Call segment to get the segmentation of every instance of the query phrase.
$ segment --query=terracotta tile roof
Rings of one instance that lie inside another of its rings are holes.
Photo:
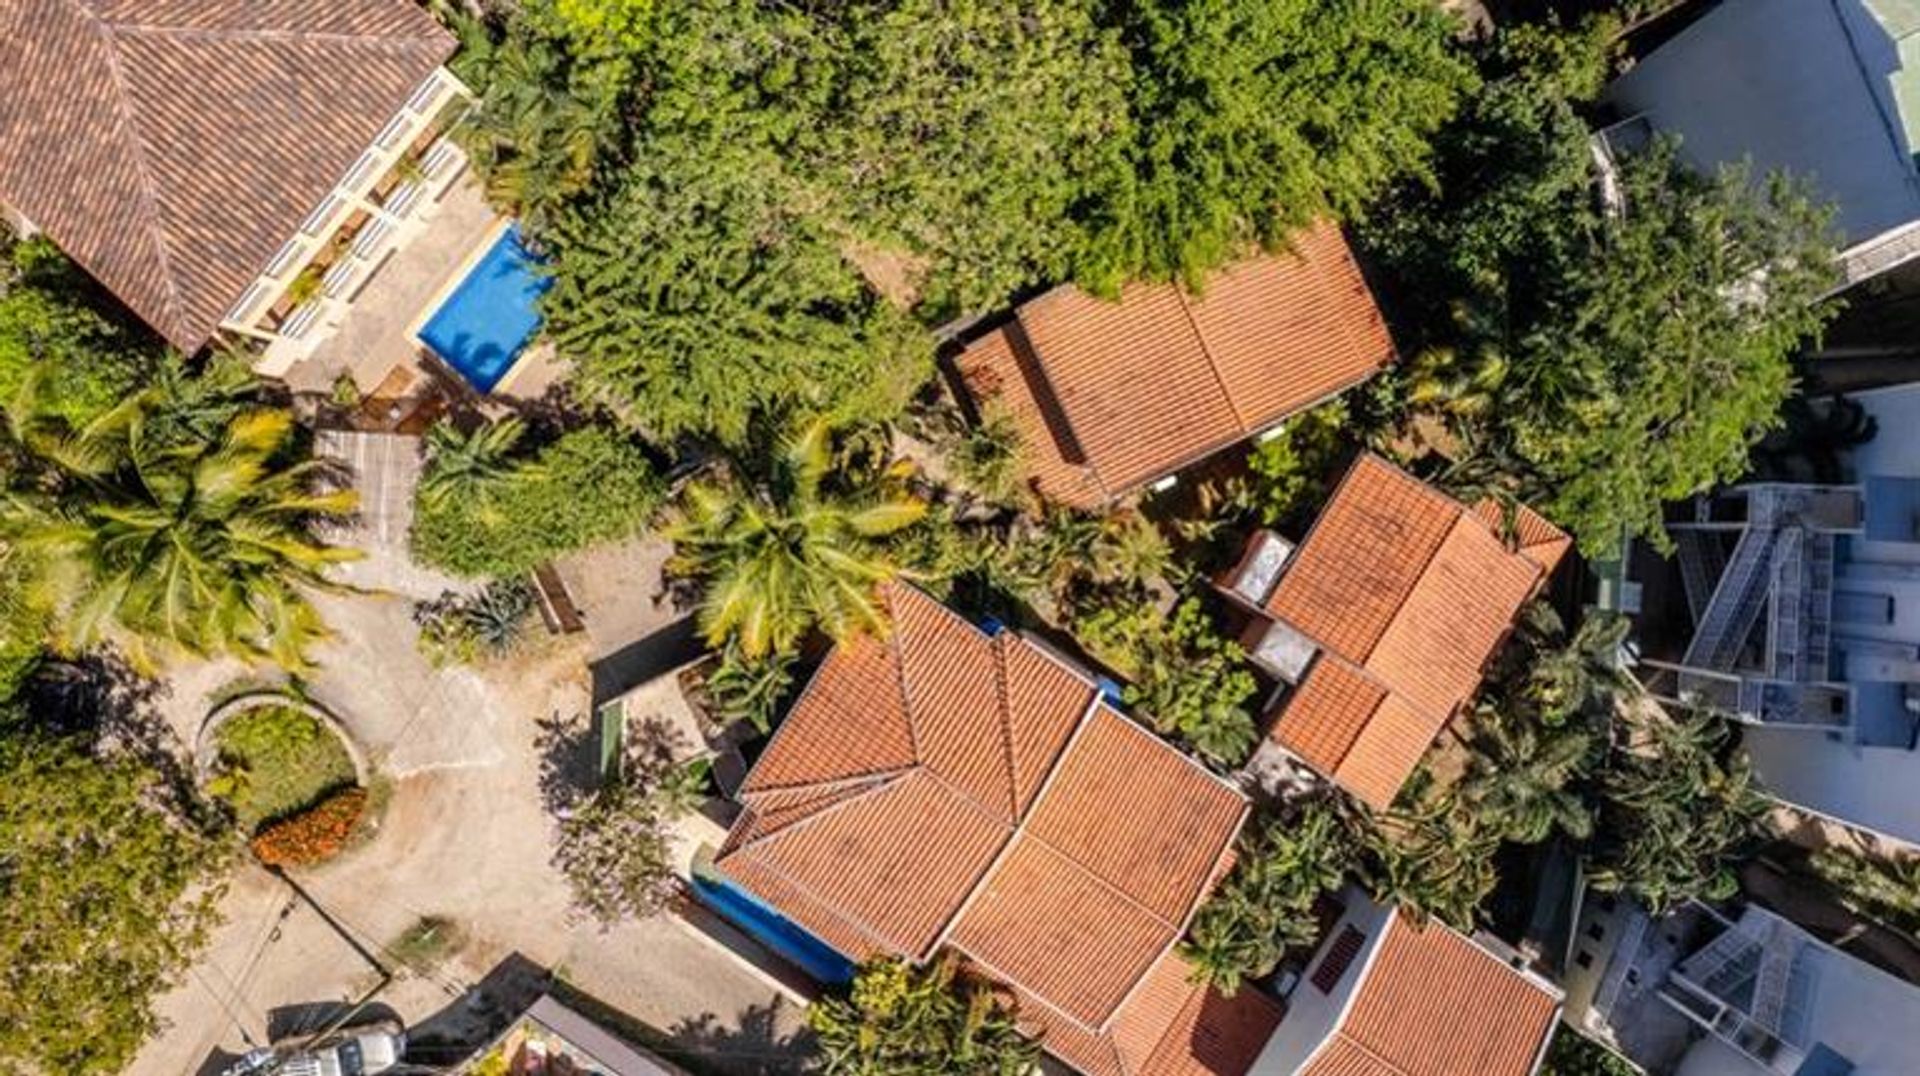
[[[411,0],[0,0],[0,36],[8,49],[0,80],[0,198],[42,228],[67,252],[173,344],[193,352],[414,91],[454,49],[453,38]]]
[[[1175,955],[1157,963],[1103,1034],[1093,1034],[1055,1012],[1030,994],[1020,996],[1022,1018],[1051,1053],[1089,1076],[1213,1076],[1246,1073],[1282,1020],[1283,1004],[1261,991],[1248,988],[1230,998],[1190,982],[1190,965]]]
[[[742,786],[743,810],[714,867],[855,959],[882,952],[924,960],[945,943],[1030,1001],[1028,1018],[1055,1053],[1093,1073],[1158,1073],[1146,1064],[1188,1005],[1186,970],[1170,952],[1208,886],[1217,878],[1248,807],[1240,793],[1098,700],[1092,680],[1010,631],[989,637],[917,590],[896,584],[884,592],[894,628],[886,640],[854,640],[834,648]],[[1186,1029],[1196,1057],[1226,1056],[1237,1032],[1193,1017]]]
[[[1302,684],[1286,699],[1270,737],[1374,808],[1386,808],[1441,728],[1476,691],[1487,663],[1567,547],[1567,537],[1531,511],[1521,510],[1513,527],[1518,548],[1509,549],[1495,533],[1499,512],[1484,505],[1469,509],[1370,454],[1357,459],[1274,590],[1265,610],[1323,648]]]
[[[961,354],[957,365],[970,394],[1004,409],[1020,436],[1028,475],[1047,496],[1072,505],[1095,507],[1224,448],[1369,377],[1394,359],[1392,341],[1338,226],[1324,222],[1294,236],[1295,250],[1247,259],[1214,274],[1198,298],[1171,284],[1132,284],[1112,303],[1066,285],[1022,306],[1014,323],[981,339]]]
[[[1562,999],[1554,992],[1519,973],[1461,935],[1437,923],[1418,930],[1396,914],[1353,999],[1344,1020],[1300,1072],[1306,1076],[1529,1076],[1553,1030]]]

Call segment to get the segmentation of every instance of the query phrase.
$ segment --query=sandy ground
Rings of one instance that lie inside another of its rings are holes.
[[[726,1072],[784,1071],[793,1067],[787,1040],[799,1024],[798,1010],[773,984],[670,916],[626,924],[608,933],[570,920],[565,886],[547,869],[552,822],[540,794],[543,723],[584,721],[589,699],[586,639],[563,640],[498,670],[433,669],[415,652],[408,603],[397,598],[324,598],[322,608],[339,637],[322,649],[308,690],[341,719],[366,749],[385,789],[386,804],[374,838],[336,861],[283,881],[250,864],[238,869],[223,900],[226,921],[193,971],[156,1006],[168,1025],[127,1070],[135,1076],[211,1073],[249,1044],[321,1026],[346,1002],[368,998],[413,1026],[416,1041],[471,1038],[528,1002],[548,974],[671,1037],[665,1048],[691,1067]],[[161,709],[188,744],[213,697],[247,670],[221,662],[178,671]],[[384,948],[425,915],[452,919],[461,942],[436,968],[401,968]],[[652,618],[624,609],[623,628],[643,633]]]

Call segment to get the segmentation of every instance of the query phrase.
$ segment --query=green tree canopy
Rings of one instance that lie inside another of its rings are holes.
[[[14,243],[0,231],[0,401],[15,398],[31,379],[43,404],[57,417],[82,424],[109,410],[146,381],[162,363],[164,350],[156,338],[122,309],[43,236]]]
[[[30,579],[28,590],[54,611],[56,642],[72,652],[106,641],[120,642],[141,665],[166,654],[233,655],[302,668],[307,647],[326,633],[304,591],[326,588],[325,567],[357,555],[319,542],[308,534],[309,522],[351,510],[352,491],[320,491],[314,462],[288,462],[293,420],[287,411],[236,408],[209,442],[175,437],[193,427],[163,420],[161,390],[142,394],[77,430],[17,399],[3,411],[21,467],[10,474],[9,498],[0,503],[0,541],[8,558],[21,558]]]
[[[1689,899],[1723,900],[1737,891],[1736,864],[1752,851],[1761,834],[1766,802],[1754,787],[1750,764],[1739,750],[1730,746],[1723,718],[1690,711],[1669,717],[1648,711],[1632,721],[1629,743],[1613,757],[1603,776],[1601,810],[1588,874],[1594,885],[1602,889],[1628,892],[1657,912]]]
[[[835,1076],[1023,1076],[1039,1064],[1040,1046],[1017,1031],[1014,1008],[994,985],[961,973],[956,959],[947,955],[920,969],[895,959],[878,959],[862,967],[847,997],[826,996],[808,1008],[808,1022],[817,1035],[825,1073]]]
[[[1396,180],[1425,173],[1429,138],[1454,112],[1475,81],[1472,67],[1453,48],[1454,18],[1425,0],[1146,0],[1113,8],[1133,61],[1130,101],[1135,132],[1126,168],[1103,174],[1087,215],[1091,236],[1075,275],[1106,291],[1132,276],[1179,277],[1190,281],[1256,242],[1280,246],[1287,233],[1323,214],[1353,215]]]
[[[411,554],[422,563],[470,578],[519,575],[558,555],[634,535],[653,515],[664,496],[664,485],[648,454],[632,441],[604,427],[590,426],[570,431],[536,450],[521,449],[523,426],[514,419],[462,434],[451,427],[437,428],[429,440],[429,456],[415,497],[415,514],[409,537]]]
[[[1259,817],[1242,833],[1233,871],[1195,915],[1181,953],[1192,963],[1196,975],[1227,996],[1236,992],[1243,980],[1271,974],[1289,948],[1309,944],[1318,936],[1319,924],[1314,907],[1321,895],[1340,888],[1347,868],[1357,851],[1345,821],[1324,801],[1304,801],[1286,812]]]
[[[1047,0],[864,0],[847,6],[840,51],[846,63],[834,98],[834,131],[820,142],[819,190],[832,193],[837,226],[867,244],[908,253],[925,263],[925,302],[940,313],[990,309],[1029,284],[1066,277],[1083,236],[1077,210],[1091,180],[1125,166],[1123,155],[1133,136],[1126,91],[1132,76],[1116,32],[1100,25],[1098,5]]]
[[[0,1070],[102,1076],[120,1072],[158,1023],[149,1000],[182,973],[213,922],[216,890],[204,886],[217,860],[216,845],[181,816],[166,782],[151,768],[126,757],[98,757],[78,738],[47,735],[20,723],[0,723],[0,910],[0,1040]]]
[[[793,650],[807,633],[817,628],[838,640],[861,632],[884,633],[887,624],[876,589],[900,570],[882,540],[922,520],[928,506],[902,488],[895,469],[841,468],[835,476],[834,439],[826,422],[816,421],[775,449],[735,466],[732,483],[702,482],[687,487],[678,520],[669,532],[678,545],[669,571],[702,581],[701,628],[713,645],[733,639],[746,659]]]
[[[1621,157],[1604,178],[1596,172],[1580,105],[1599,88],[1606,69],[1607,24],[1597,22],[1579,34],[1525,27],[1505,32],[1487,49],[1488,89],[1437,139],[1437,187],[1406,188],[1369,232],[1372,243],[1425,310],[1409,399],[1449,423],[1465,454],[1495,461],[1489,470],[1602,555],[1615,549],[1623,536],[1646,535],[1662,542],[1661,506],[1737,477],[1746,469],[1749,446],[1772,426],[1792,386],[1790,356],[1832,313],[1821,297],[1837,282],[1827,211],[1811,202],[1800,185],[1778,176],[1759,179],[1736,167],[1707,177],[1688,170],[1665,141]]]

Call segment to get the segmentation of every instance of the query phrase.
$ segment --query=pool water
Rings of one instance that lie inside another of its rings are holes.
[[[418,337],[483,395],[496,387],[541,326],[537,300],[554,282],[540,270],[538,258],[524,246],[518,224],[508,227],[421,328]]]
[[[854,964],[843,955],[744,889],[724,878],[711,874],[696,874],[692,879],[692,887],[702,902],[734,925],[818,982],[835,985],[850,982],[856,970]]]

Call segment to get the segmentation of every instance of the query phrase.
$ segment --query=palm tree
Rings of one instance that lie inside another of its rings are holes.
[[[257,410],[234,417],[213,443],[157,447],[137,435],[148,402],[139,400],[129,421],[95,426],[72,438],[81,451],[40,456],[49,474],[37,487],[0,503],[0,539],[35,564],[35,586],[46,590],[60,614],[57,641],[64,649],[80,649],[108,639],[125,644],[137,663],[151,668],[150,651],[271,659],[291,668],[305,667],[305,649],[326,632],[302,590],[332,588],[322,573],[328,566],[358,555],[313,541],[304,530],[311,518],[348,513],[356,502],[351,491],[315,492],[315,462],[286,465],[279,458],[291,436],[293,420],[287,411]]]
[[[1433,916],[1461,930],[1472,930],[1480,904],[1498,880],[1492,863],[1500,838],[1481,823],[1473,811],[1466,809],[1457,793],[1448,793],[1415,808],[1390,810],[1366,831],[1368,855],[1363,861],[1365,877],[1375,899],[1396,904],[1420,921]]]
[[[443,508],[460,501],[480,502],[487,491],[517,469],[510,455],[525,433],[524,423],[516,416],[484,425],[464,434],[450,421],[439,422],[429,429],[426,437],[427,463],[415,492],[423,505],[433,508]]]
[[[1230,997],[1245,979],[1262,977],[1274,969],[1290,947],[1312,942],[1320,926],[1313,907],[1321,894],[1339,889],[1354,849],[1347,822],[1325,801],[1305,801],[1283,815],[1266,817],[1242,835],[1234,870],[1195,915],[1181,953],[1193,964],[1195,976]]]
[[[1584,772],[1593,754],[1594,738],[1583,730],[1543,730],[1526,719],[1505,716],[1487,706],[1481,709],[1481,733],[1458,792],[1483,824],[1496,829],[1505,840],[1528,844],[1544,841],[1557,827],[1573,839],[1586,839],[1593,831],[1593,816],[1584,799],[1568,786]]]
[[[758,478],[745,477],[737,466],[735,483],[695,483],[685,491],[679,517],[669,531],[678,548],[669,568],[674,574],[702,579],[707,584],[699,624],[714,646],[735,638],[743,655],[750,658],[792,650],[807,632],[817,626],[836,639],[886,628],[876,589],[900,570],[878,540],[914,524],[926,514],[927,504],[900,489],[898,466],[853,481],[850,487],[828,486],[832,443],[828,424],[817,420],[771,455]]]

